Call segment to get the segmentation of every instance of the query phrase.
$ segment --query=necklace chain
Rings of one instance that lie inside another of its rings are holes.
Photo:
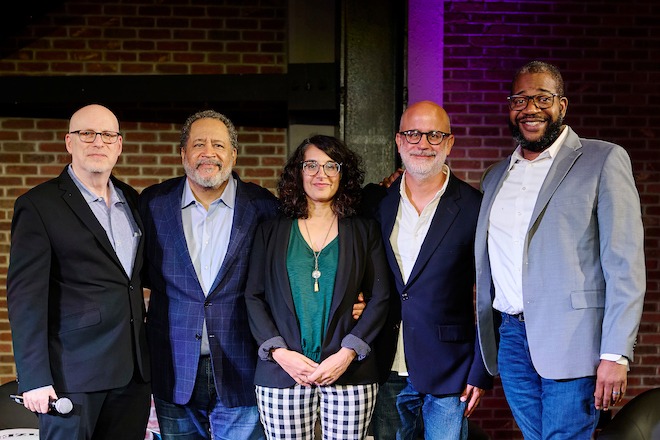
[[[314,292],[319,292],[319,279],[321,275],[318,264],[318,259],[324,247],[330,232],[333,226],[337,216],[333,216],[333,219],[318,252],[314,251],[314,244],[305,219],[303,221],[310,243],[311,248],[314,256],[314,269],[311,275],[314,280]]]

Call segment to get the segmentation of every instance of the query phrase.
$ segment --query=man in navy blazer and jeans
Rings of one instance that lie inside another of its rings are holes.
[[[406,171],[387,190],[375,186],[365,189],[368,204],[374,204],[376,218],[380,222],[387,256],[399,294],[402,324],[394,364],[386,363],[385,368],[392,366],[393,376],[380,390],[372,426],[377,439],[391,438],[393,427],[397,427],[396,439],[416,439],[416,427],[423,416],[426,439],[467,439],[467,418],[476,407],[485,389],[492,387],[492,378],[485,369],[476,339],[474,320],[473,291],[475,276],[473,251],[474,237],[481,198],[479,191],[452,175],[445,162],[454,142],[447,113],[434,102],[424,101],[409,106],[402,116],[396,142]],[[395,394],[399,420],[382,414],[392,407]],[[397,386],[397,376],[404,376],[404,382]]]
[[[193,114],[183,126],[180,147],[186,176],[172,179],[146,189],[141,196],[140,208],[145,223],[147,265],[151,292],[147,329],[153,362],[153,393],[163,439],[263,439],[263,431],[259,422],[253,383],[258,351],[248,326],[244,293],[249,257],[256,225],[276,214],[277,200],[269,191],[254,184],[242,182],[232,171],[237,155],[237,132],[231,121],[219,113],[209,110]]]

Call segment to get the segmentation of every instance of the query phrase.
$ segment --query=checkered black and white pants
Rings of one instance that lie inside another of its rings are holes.
[[[357,440],[365,438],[374,407],[378,387],[377,383],[363,385],[335,385],[319,387],[304,387],[297,384],[293,387],[284,389],[256,386],[256,394],[261,421],[267,438],[271,440],[289,439],[310,440],[314,439],[314,427],[319,413],[324,440]]]

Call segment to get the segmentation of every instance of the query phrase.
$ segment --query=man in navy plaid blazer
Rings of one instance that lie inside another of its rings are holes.
[[[193,439],[212,438],[263,439],[263,431],[259,422],[253,383],[258,350],[249,331],[244,295],[249,256],[256,226],[277,213],[277,200],[269,191],[254,184],[242,182],[232,169],[236,161],[238,143],[235,126],[225,116],[210,110],[193,114],[183,126],[180,143],[182,160],[186,175],[147,188],[141,195],[140,206],[146,234],[147,278],[151,291],[147,328],[153,368],[152,385],[162,438]]]

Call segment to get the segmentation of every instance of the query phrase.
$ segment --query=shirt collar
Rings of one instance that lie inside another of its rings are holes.
[[[102,200],[102,197],[98,196],[88,189],[84,184],[75,174],[72,168],[71,164],[68,165],[67,171],[69,175],[72,179],[80,191],[83,197],[88,204]],[[111,179],[108,179],[108,186],[109,190],[110,204],[122,203],[124,202],[119,196]]]
[[[447,175],[442,186],[438,191],[432,200],[432,201],[438,199],[443,195],[447,188],[450,176],[450,170],[447,164],[445,163],[442,168],[441,172]],[[401,183],[399,192],[402,199],[407,200],[405,201],[410,202],[405,190],[406,186],[405,185],[405,181],[407,173],[404,172],[401,179]]]
[[[229,209],[234,209],[236,197],[236,182],[233,176],[230,175],[227,181],[227,184],[221,196],[210,204],[212,205],[221,202],[225,204]],[[181,209],[183,209],[193,204],[197,204],[198,203],[193,193],[189,183],[188,178],[185,178],[184,188],[182,196]]]
[[[565,126],[560,134],[550,147],[545,150],[536,158],[529,162],[535,162],[547,158],[554,159],[565,140],[568,135],[568,126]],[[509,166],[509,169],[516,163],[520,161],[525,160],[522,154],[522,149],[519,144],[512,154]]]

